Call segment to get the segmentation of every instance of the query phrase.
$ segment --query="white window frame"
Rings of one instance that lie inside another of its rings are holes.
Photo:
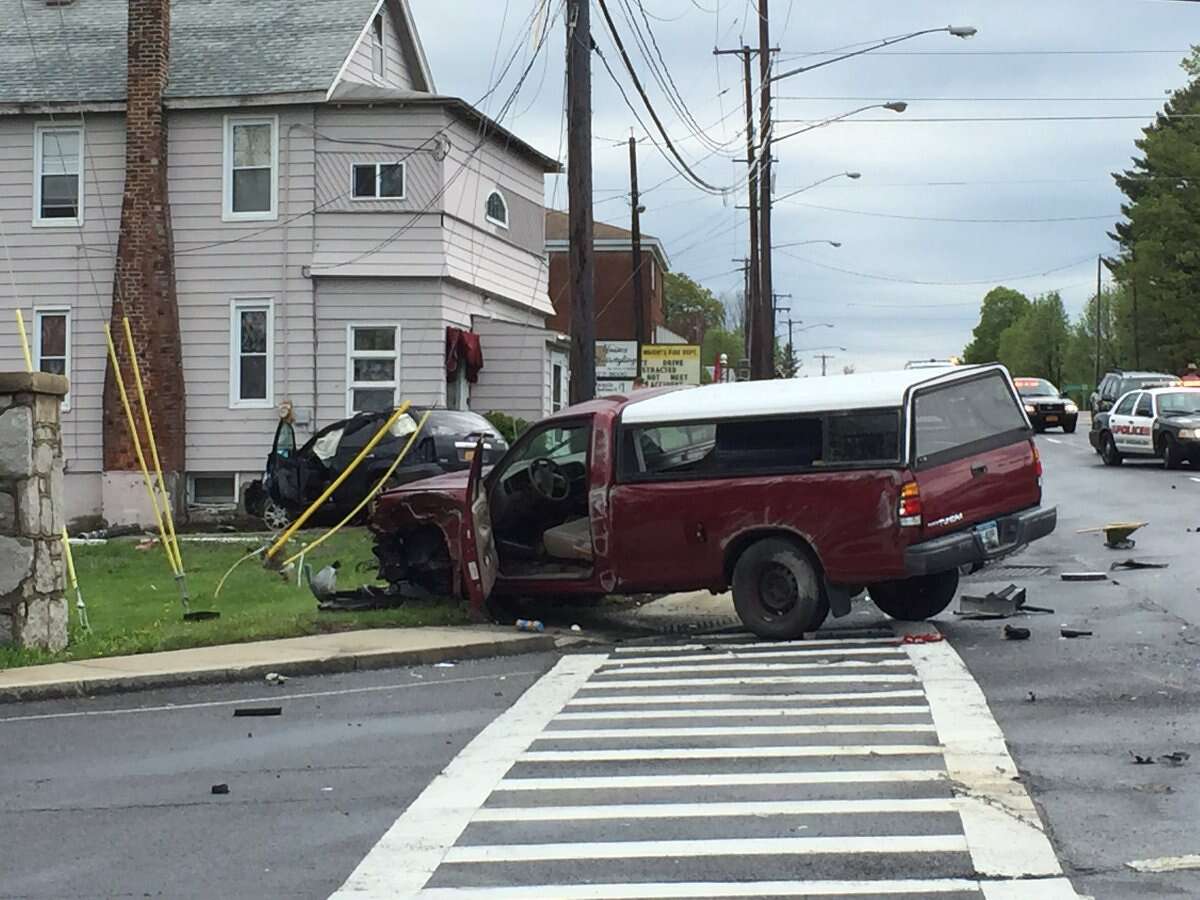
[[[188,472],[186,486],[188,507],[213,510],[223,510],[236,509],[240,506],[241,496],[240,473],[234,472]],[[233,497],[231,502],[223,503],[197,502],[195,496],[195,485],[194,479],[198,477],[203,478],[220,478],[231,477],[233,481]]]
[[[230,300],[229,337],[229,409],[274,409],[274,330],[273,297],[241,297]],[[240,395],[241,385],[241,349],[240,345],[241,325],[241,314],[245,312],[266,310],[267,318],[266,370],[266,397],[262,399],[242,399]]]
[[[277,115],[263,116],[242,116],[228,115],[224,117],[223,184],[222,220],[228,222],[253,221],[272,221],[278,218],[279,145],[279,119]],[[233,128],[239,125],[264,125],[271,125],[271,148],[270,209],[266,211],[238,212],[233,211]]]
[[[402,332],[400,324],[395,322],[353,322],[346,325],[346,358],[345,397],[346,417],[352,417],[355,413],[353,399],[355,389],[383,389],[389,386],[389,382],[354,382],[354,362],[355,358],[368,359],[395,359],[395,376],[391,385],[393,389],[393,406],[399,402],[401,382],[401,356],[400,352]],[[354,332],[359,329],[370,329],[373,328],[389,328],[395,331],[394,351],[356,351],[354,347]]]
[[[48,123],[35,125],[34,134],[34,195],[32,225],[36,227],[80,227],[84,221],[84,206],[85,184],[84,162],[86,155],[84,122],[75,123]],[[71,219],[65,218],[43,218],[41,214],[42,196],[43,134],[67,131],[77,132],[79,136],[79,156],[77,216]]]
[[[35,371],[41,371],[42,351],[42,317],[46,315],[61,315],[65,317],[65,357],[64,374],[70,380],[72,368],[72,339],[73,335],[72,310],[67,306],[35,306],[33,320],[34,335],[33,350],[34,355],[33,359]],[[61,410],[65,412],[70,411],[70,393],[63,398]]]
[[[394,162],[352,162],[350,168],[350,197],[353,202],[379,202],[402,201],[407,199],[407,164],[403,161],[398,160]],[[386,167],[397,166],[401,167],[403,189],[402,194],[397,196],[381,196],[381,168]],[[363,196],[355,194],[355,170],[360,167],[371,166],[375,167],[375,196]]]
[[[378,12],[372,20],[369,31],[370,35],[371,61],[372,76],[379,81],[384,81],[386,77],[386,43],[385,32],[386,24],[382,12]]]
[[[498,188],[493,188],[488,194],[485,200],[484,208],[486,220],[491,223],[506,230],[509,230],[510,212],[510,208],[506,198],[502,191]],[[492,196],[498,196],[503,204],[505,212],[505,220],[502,221],[491,216],[488,212],[488,208]]]

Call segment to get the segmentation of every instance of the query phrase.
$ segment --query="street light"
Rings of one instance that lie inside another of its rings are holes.
[[[794,75],[810,71],[830,64],[861,55],[904,41],[928,34],[943,32],[962,39],[972,38],[978,31],[974,26],[947,26],[940,28],[925,29],[894,38],[883,39],[870,46],[816,63],[800,67],[772,76],[768,82],[775,82]]]
[[[826,244],[832,247],[837,248],[842,247],[842,243],[837,241],[820,239],[808,240],[772,245],[772,249],[780,249],[813,244]]]
[[[853,180],[859,180],[862,176],[861,172],[853,171],[848,171],[827,176],[798,189],[790,192],[782,197],[776,198],[775,202],[779,202],[811,189],[832,180],[843,177]]]
[[[861,107],[850,111],[812,124],[777,138],[771,137],[772,143],[777,143],[790,138],[825,126],[863,112],[875,109],[884,109],[899,114],[905,112],[908,107],[908,102],[896,100],[880,104],[873,104]],[[790,194],[778,200],[787,199]]]

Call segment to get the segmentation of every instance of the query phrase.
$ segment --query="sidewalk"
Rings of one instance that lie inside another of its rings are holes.
[[[252,680],[273,672],[284,674],[321,674],[554,650],[556,638],[547,634],[528,634],[501,627],[469,626],[448,628],[377,629],[104,658],[0,670],[0,703],[192,684]]]

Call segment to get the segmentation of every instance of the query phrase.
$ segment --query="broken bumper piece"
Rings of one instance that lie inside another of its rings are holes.
[[[910,546],[905,550],[905,566],[909,576],[927,575],[952,570],[964,565],[983,563],[1010,554],[1031,542],[1046,536],[1055,530],[1057,519],[1057,508],[1037,506],[996,519],[1000,544],[989,549],[984,543],[982,536],[973,530],[962,531]]]

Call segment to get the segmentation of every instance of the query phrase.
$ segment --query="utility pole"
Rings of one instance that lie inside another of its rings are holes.
[[[822,368],[821,374],[824,378],[827,373],[827,361],[833,358],[834,354],[818,354],[813,357],[821,360]]]
[[[742,57],[743,65],[746,117],[749,211],[749,238],[750,252],[744,296],[744,337],[745,355],[753,361],[755,352],[755,331],[753,323],[758,319],[756,313],[759,303],[759,248],[758,233],[759,227],[757,154],[756,154],[751,56],[754,51],[744,44],[739,50],[714,50],[715,55],[738,55]]]
[[[771,169],[772,165],[771,146],[771,92],[770,88],[771,62],[769,19],[769,0],[758,0],[759,23],[760,105],[760,128],[762,139],[762,149],[759,184],[760,196],[760,220],[759,237],[761,250],[759,282],[758,287],[762,312],[760,326],[757,331],[760,337],[759,371],[754,377],[766,379],[774,376],[773,354],[774,348],[775,318],[772,300],[771,215]]]
[[[778,300],[791,299],[791,293],[785,294],[771,293],[772,322],[774,322],[777,313],[782,312],[790,313],[790,306],[784,306],[778,303]],[[770,370],[774,378],[778,370],[775,357],[775,334],[773,330],[769,349],[770,357]],[[791,320],[789,317],[789,341],[787,362],[790,369],[794,360],[791,354],[791,336],[790,327]]]
[[[631,225],[632,264],[634,296],[635,326],[635,337],[637,345],[636,378],[640,383],[642,376],[642,348],[646,341],[646,321],[644,291],[641,267],[642,256],[640,222],[640,213],[644,210],[641,206],[638,186],[637,145],[636,139],[631,135],[628,141],[630,162],[631,204],[632,208]]]
[[[1097,262],[1097,283],[1096,306],[1096,346],[1095,373],[1096,385],[1098,386],[1102,375],[1101,366],[1102,326],[1102,273],[1101,269],[1102,263],[1102,256],[1098,255]]]
[[[571,370],[570,393],[572,403],[593,399],[595,390],[595,325],[592,154],[591,62],[590,7],[588,0],[566,0],[568,125],[569,261],[569,286],[571,302]]]

